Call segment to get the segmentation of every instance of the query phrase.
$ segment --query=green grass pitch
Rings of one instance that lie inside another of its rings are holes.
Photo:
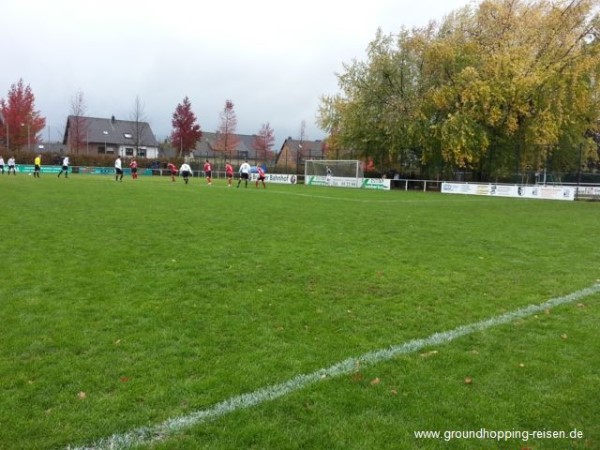
[[[203,179],[193,178],[189,185],[154,176],[116,182],[113,177],[73,175],[67,180],[43,173],[41,178],[0,175],[0,391],[0,449],[53,449],[88,445],[106,437],[200,411],[232,397],[289,380],[352,357],[452,329],[583,289],[600,282],[598,233],[600,211],[598,203],[489,198],[400,191],[384,192],[269,184],[266,189],[226,187],[222,178],[209,187]],[[600,295],[594,294],[579,301],[371,366],[357,366],[353,373],[323,381],[277,399],[188,428],[152,445],[156,449],[318,449],[479,448],[584,449],[600,447],[600,336]],[[416,439],[418,430],[482,430],[581,430],[581,439],[473,440]]]

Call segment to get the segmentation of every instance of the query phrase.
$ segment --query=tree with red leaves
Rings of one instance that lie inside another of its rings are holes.
[[[197,143],[202,137],[202,132],[199,124],[196,123],[197,119],[191,108],[191,103],[186,95],[182,104],[178,104],[172,118],[172,123],[173,129],[170,138],[172,147],[176,150],[178,156],[182,156],[191,152],[195,147]]]
[[[256,152],[257,156],[257,159],[266,162],[270,161],[273,157],[272,147],[275,140],[274,134],[274,130],[271,128],[269,122],[263,124],[258,134],[254,137],[253,148]]]
[[[44,128],[46,123],[46,119],[40,116],[40,112],[35,110],[35,97],[29,85],[25,86],[21,78],[18,83],[12,85],[8,93],[7,99],[0,99],[0,110],[2,114],[3,122],[0,128],[0,140],[3,140],[9,150],[18,150],[24,148],[32,151],[39,139],[38,135]]]
[[[232,152],[236,150],[240,142],[240,138],[235,134],[237,126],[237,118],[234,109],[234,103],[230,100],[226,100],[224,110],[221,112],[220,117],[221,122],[217,134],[216,141],[213,147],[217,151],[222,152],[227,159],[231,159]]]

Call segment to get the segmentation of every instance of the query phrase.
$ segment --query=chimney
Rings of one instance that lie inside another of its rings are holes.
[[[113,114],[111,117],[111,123],[114,124],[115,122],[115,117]]]

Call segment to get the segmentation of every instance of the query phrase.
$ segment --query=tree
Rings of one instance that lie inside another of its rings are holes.
[[[135,150],[134,156],[139,156],[139,148],[143,141],[144,134],[148,128],[148,124],[145,115],[145,108],[139,96],[136,96],[134,102],[132,111],[130,119],[132,123],[131,126],[131,133]]]
[[[84,99],[84,95],[82,91],[78,91],[71,100],[71,115],[69,119],[69,125],[70,129],[69,136],[69,140],[68,144],[71,152],[78,155],[81,149],[87,146],[88,140],[88,126],[89,126],[85,117],[87,106]]]
[[[25,147],[32,151],[34,145],[39,141],[38,135],[44,128],[46,123],[46,119],[40,115],[40,111],[35,111],[35,97],[29,85],[25,86],[21,78],[18,83],[11,85],[7,98],[0,99],[0,110],[4,119],[4,126],[0,128],[0,139],[4,139],[10,150],[17,150]]]
[[[274,130],[271,128],[269,122],[263,124],[259,132],[255,137],[253,143],[253,148],[256,152],[258,159],[265,162],[272,160],[273,156],[272,146],[273,146],[275,139],[274,134]]]
[[[8,134],[8,126],[6,120],[3,115],[1,108],[0,110],[0,135],[2,138],[3,144],[6,150],[8,150],[9,145]]]
[[[576,167],[579,145],[583,144],[591,156],[594,147],[586,133],[600,116],[600,46],[598,18],[594,11],[599,0],[485,0],[475,7],[464,7],[448,15],[441,23],[386,36],[379,31],[368,49],[367,60],[344,65],[344,72],[338,76],[341,94],[322,98],[318,122],[329,134],[329,144],[334,148],[354,148],[363,156],[388,165],[404,164],[418,158],[431,169],[450,172],[457,168],[464,168],[489,179],[527,169],[538,170],[552,161],[564,169]]]
[[[196,123],[197,119],[191,108],[191,104],[187,96],[183,99],[183,103],[177,105],[176,109],[172,116],[172,125],[173,129],[171,133],[170,139],[172,147],[176,150],[178,156],[182,156],[191,152],[195,147],[197,143],[202,137],[202,132],[199,125]]]
[[[240,138],[235,134],[237,126],[237,118],[234,109],[234,103],[230,100],[226,100],[224,108],[220,115],[220,125],[218,130],[214,149],[222,153],[227,159],[231,159],[232,152],[236,150],[240,142]]]
[[[306,135],[306,121],[302,120],[300,125],[298,150],[296,154],[296,166],[298,167],[305,158],[305,153],[304,143]]]
[[[421,30],[402,30],[397,36],[385,35],[379,29],[374,40],[368,46],[368,62],[355,61],[351,64],[344,64],[345,73],[338,78],[344,94],[331,97],[324,97],[319,113],[319,122],[329,133],[328,144],[329,152],[336,155],[347,154],[350,149],[357,149],[357,156],[373,160],[382,165],[387,165],[401,160],[409,149],[416,145],[417,129],[416,125],[420,116],[421,97],[423,92],[423,78],[421,74],[423,63],[422,51],[424,43],[428,41],[432,28],[428,27]]]
[[[306,121],[304,120],[302,120],[300,126],[299,136],[299,140],[302,144],[304,142],[306,135]]]
[[[515,168],[540,170],[552,156],[559,143],[567,144],[573,163],[578,158],[574,148],[585,139],[585,132],[598,117],[598,89],[590,81],[599,71],[598,44],[589,46],[585,38],[595,29],[590,19],[596,0],[573,0],[560,2],[505,0],[482,2],[477,11],[464,10],[449,17],[444,24],[445,38],[439,46],[443,51],[437,54],[437,78],[446,81],[432,90],[431,101],[446,113],[435,129],[436,136],[440,141],[443,158],[447,161],[468,166],[487,176],[496,176]],[[564,160],[563,169],[573,164]]]

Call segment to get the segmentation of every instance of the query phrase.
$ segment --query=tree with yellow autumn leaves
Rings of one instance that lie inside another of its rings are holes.
[[[489,179],[529,170],[540,170],[550,165],[560,171],[576,170],[580,160],[598,159],[597,144],[591,139],[590,130],[597,129],[600,116],[600,21],[598,15],[599,0],[485,0],[475,7],[467,6],[448,15],[441,23],[388,35],[379,32],[369,45],[366,61],[354,61],[343,66],[343,72],[338,75],[340,94],[322,97],[318,122],[328,133],[328,148],[352,148],[366,158],[373,158],[381,168],[403,165],[413,161],[428,169],[429,175],[449,173],[457,169],[467,169],[479,174],[480,179]]]

